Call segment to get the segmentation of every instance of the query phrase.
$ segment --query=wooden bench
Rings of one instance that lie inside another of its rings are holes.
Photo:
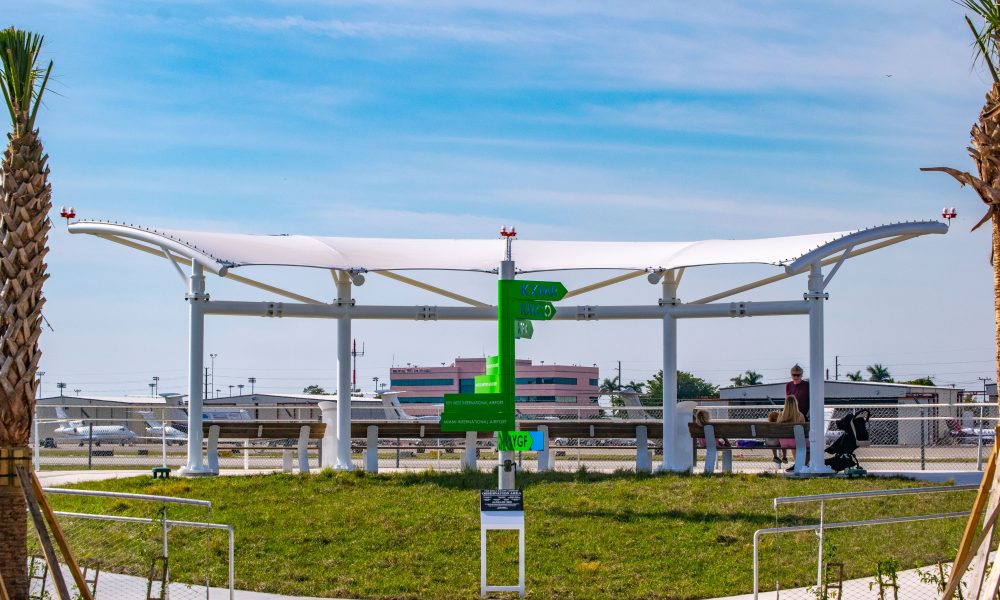
[[[279,440],[298,439],[298,455],[299,469],[301,473],[309,473],[308,450],[309,440],[321,440],[326,432],[326,425],[319,421],[302,422],[298,421],[225,421],[203,423],[203,433],[208,441],[208,450],[207,465],[209,470],[217,474],[219,470],[218,439],[239,439],[243,440],[258,439]],[[291,471],[290,451],[286,451],[287,460],[285,466],[286,471]]]
[[[795,461],[792,471],[798,475],[805,467],[808,431],[809,423],[774,423],[767,421],[731,421],[721,420],[710,422],[703,427],[695,423],[689,423],[689,431],[693,440],[705,439],[706,454],[704,473],[709,474],[714,472],[719,450],[723,452],[723,472],[730,473],[732,469],[732,447],[724,446],[720,448],[718,440],[722,438],[729,440],[744,439],[759,439],[765,442],[763,448],[773,449],[781,446],[766,443],[770,440],[787,439],[795,439]]]

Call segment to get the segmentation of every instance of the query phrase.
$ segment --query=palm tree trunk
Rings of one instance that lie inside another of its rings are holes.
[[[992,215],[992,264],[994,272],[994,296],[996,347],[996,376],[995,381],[1000,382],[1000,212],[994,211]],[[1000,401],[1000,394],[998,394],[998,401]],[[984,398],[984,403],[989,399]]]
[[[0,462],[0,474],[12,472],[15,463],[31,469],[29,441],[35,405],[36,370],[41,354],[38,343],[41,332],[42,286],[47,277],[44,259],[47,252],[47,238],[50,227],[51,188],[47,180],[48,173],[47,160],[37,131],[27,130],[28,114],[23,111],[17,115],[20,127],[8,136],[9,141],[2,163],[3,182],[0,197],[0,337]],[[13,600],[25,600],[28,594],[26,505],[15,479],[0,476],[0,570]]]

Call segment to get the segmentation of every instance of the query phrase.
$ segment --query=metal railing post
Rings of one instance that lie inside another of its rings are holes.
[[[92,470],[92,466],[93,448],[92,449],[93,442],[93,424],[91,423],[88,428],[89,432],[88,439],[88,470]]]
[[[824,552],[824,529],[825,507],[825,501],[821,500],[820,503],[820,513],[818,533],[818,554],[817,577],[817,588],[820,589],[822,585],[823,564]]]

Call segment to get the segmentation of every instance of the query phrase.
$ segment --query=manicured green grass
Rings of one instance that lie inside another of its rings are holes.
[[[213,520],[235,526],[237,588],[300,595],[364,598],[477,598],[479,586],[479,532],[478,489],[495,487],[496,474],[432,472],[373,476],[362,473],[335,474],[329,471],[311,476],[275,475],[163,481],[137,478],[85,484],[78,487],[210,499],[214,504]],[[901,479],[789,479],[773,476],[644,476],[579,472],[518,475],[525,494],[527,533],[527,587],[532,598],[705,598],[751,592],[753,531],[781,524],[817,523],[818,505],[782,508],[776,520],[773,497],[929,485]],[[848,576],[871,576],[876,561],[894,557],[903,569],[950,559],[965,520],[951,519],[888,527],[880,526],[838,532],[834,552],[847,563]],[[829,503],[826,508],[827,522],[966,510],[972,505],[973,491]],[[764,538],[762,581],[779,569],[783,588],[815,582],[816,535],[810,533]],[[174,580],[196,581],[206,552],[213,554],[213,585],[224,581],[225,545],[214,540],[211,544],[179,544],[172,549],[171,568]],[[516,536],[490,534],[491,584],[516,583]],[[149,515],[152,507],[134,503],[51,495],[57,510]],[[84,552],[91,557],[102,557],[102,549],[123,544],[112,532],[90,537]],[[171,518],[194,518],[199,515],[171,513]]]

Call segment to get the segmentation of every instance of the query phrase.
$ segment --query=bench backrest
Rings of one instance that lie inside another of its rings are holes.
[[[794,438],[794,426],[800,424],[803,428],[803,433],[808,435],[809,423],[774,423],[767,421],[725,421],[721,420],[710,422],[714,429],[715,437],[736,438]],[[689,432],[693,438],[705,438],[704,427],[692,422],[689,426]]]
[[[210,427],[216,425],[220,428],[219,437],[230,439],[297,439],[300,434],[301,426],[310,426],[309,439],[320,439],[325,435],[326,423],[315,421],[306,422],[284,421],[275,422],[245,421],[234,421],[232,422],[211,422],[203,423],[204,433],[207,437]]]

